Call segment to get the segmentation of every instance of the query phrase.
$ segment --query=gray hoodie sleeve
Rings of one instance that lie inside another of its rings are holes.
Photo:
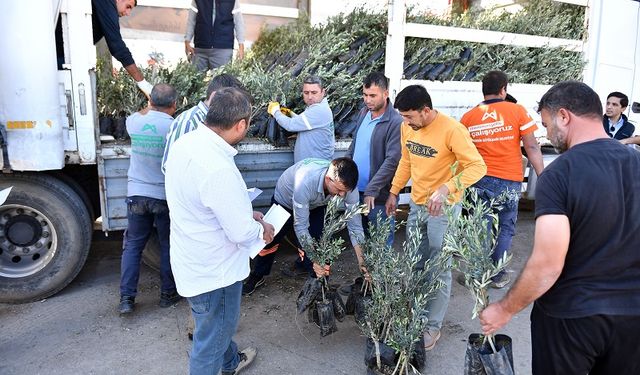
[[[245,26],[244,22],[243,15],[240,8],[240,4],[238,0],[236,0],[234,6],[233,12],[234,24],[235,36],[238,44],[244,44],[245,40]]]
[[[364,233],[362,225],[362,215],[358,214],[351,218],[347,224],[347,226],[352,245],[356,245],[360,243],[364,238]],[[345,200],[345,205],[349,207],[353,205],[359,205],[360,203],[358,190],[354,189],[346,195]]]
[[[275,111],[274,115],[279,125],[288,131],[295,132],[308,131],[317,128],[328,126],[333,122],[333,116],[330,108],[328,104],[327,99],[323,99],[320,103],[313,104],[305,109],[300,115],[295,115],[290,118],[286,116],[279,111]]]

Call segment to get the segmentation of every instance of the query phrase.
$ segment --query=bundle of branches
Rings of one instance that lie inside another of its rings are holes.
[[[372,297],[365,307],[365,319],[360,325],[363,332],[368,338],[365,356],[365,362],[369,370],[375,373],[390,374],[399,374],[420,373],[420,369],[424,362],[424,353],[422,339],[427,321],[427,303],[443,285],[437,278],[446,268],[446,257],[442,256],[427,260],[421,266],[421,256],[419,249],[423,234],[417,229],[407,232],[407,240],[399,251],[388,245],[387,241],[391,229],[388,219],[369,226],[370,236],[363,244],[365,261],[371,280]],[[417,219],[424,220],[424,216]]]
[[[489,200],[489,204],[485,201],[481,200],[475,188],[468,188],[464,194],[462,205],[465,215],[456,215],[452,207],[447,207],[446,212],[449,217],[449,227],[444,239],[444,248],[447,253],[454,255],[456,260],[453,267],[458,270],[464,275],[465,285],[474,298],[474,306],[472,310],[472,319],[476,318],[481,311],[489,305],[489,297],[488,290],[493,278],[503,271],[510,260],[511,256],[506,253],[496,264],[491,257],[496,245],[498,232],[498,218],[495,211],[519,195],[519,192],[507,192]],[[484,336],[472,335],[476,342],[470,342],[467,351],[467,367],[498,366],[502,369],[499,373],[509,374],[513,369],[513,360],[508,358],[507,349],[496,344],[493,335]],[[472,357],[488,353],[488,359],[473,361]],[[485,372],[467,369],[467,374],[482,374]],[[484,348],[488,343],[490,350]]]
[[[329,265],[338,257],[345,248],[343,238],[335,235],[346,227],[348,221],[362,213],[366,206],[362,205],[346,205],[344,212],[339,212],[344,205],[343,198],[335,196],[329,201],[325,212],[323,232],[319,240],[307,237],[301,239],[301,244],[305,253],[312,262],[322,266]],[[338,330],[334,319],[342,321],[346,315],[344,305],[338,293],[329,286],[327,275],[319,278],[310,277],[305,283],[297,301],[298,312],[301,313],[308,309],[310,322],[315,322],[320,328],[321,336],[326,336]]]
[[[305,109],[300,92],[303,79],[310,74],[319,75],[327,84],[327,91],[333,111],[336,136],[340,138],[352,136],[358,111],[361,107],[361,88],[363,77],[371,71],[384,71],[385,40],[387,29],[387,13],[383,10],[370,10],[359,8],[348,14],[341,14],[331,18],[323,25],[311,26],[307,17],[302,17],[291,24],[263,31],[244,62],[225,66],[221,70],[238,76],[254,96],[256,103],[251,135],[274,142],[273,138],[267,134],[265,123],[270,119],[265,110],[268,101],[279,101],[298,113]],[[556,48],[529,48],[466,42],[408,38],[405,48],[404,76],[408,79],[478,81],[489,70],[499,69],[508,73],[512,83],[550,84],[569,79],[579,79],[584,63],[580,53]],[[498,13],[488,10],[444,18],[409,11],[408,21],[413,22],[486,29],[563,38],[578,39],[583,38],[584,22],[583,7],[547,0],[529,1],[521,11],[514,14]]]
[[[97,63],[97,104],[100,121],[100,134],[108,134],[120,139],[126,138],[126,130],[124,126],[124,119],[129,115],[138,111],[147,106],[147,98],[138,88],[134,81],[122,67],[114,73],[110,70],[104,60],[99,59]],[[176,115],[198,103],[205,96],[208,79],[205,73],[198,72],[192,64],[182,61],[172,69],[156,64],[140,69],[151,84],[166,83],[172,85],[178,93]]]

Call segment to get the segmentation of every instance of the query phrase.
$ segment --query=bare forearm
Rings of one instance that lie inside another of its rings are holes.
[[[142,73],[139,69],[135,64],[131,64],[124,67],[125,69],[132,78],[137,82],[144,80],[144,77]]]
[[[525,266],[522,273],[514,285],[503,299],[499,302],[505,310],[512,314],[516,314],[545,293],[552,287],[562,272],[546,269],[537,263],[535,259],[530,258]]]
[[[531,146],[525,147],[526,154],[529,161],[532,165],[537,175],[541,174],[544,168],[542,153],[539,146],[537,144]]]

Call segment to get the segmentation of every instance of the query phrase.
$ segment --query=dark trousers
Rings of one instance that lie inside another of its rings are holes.
[[[547,315],[538,307],[534,305],[531,315],[532,359],[532,373],[542,375],[567,374],[586,375],[625,375],[640,374],[640,347],[638,343],[640,335],[640,316],[595,315],[582,318],[568,319],[555,318]]]
[[[270,274],[275,257],[277,248],[282,242],[287,234],[293,230],[293,225],[294,217],[293,212],[278,202],[272,197],[271,204],[276,203],[280,205],[290,213],[290,217],[281,230],[275,237],[273,241],[265,246],[265,250],[274,249],[274,250],[265,255],[259,255],[254,258],[254,263],[253,274],[257,276],[266,276]],[[322,233],[324,222],[325,205],[314,209],[310,210],[309,215],[309,233],[315,239],[319,239]],[[307,270],[314,275],[311,261],[301,252],[301,257],[296,260],[299,266]],[[302,249],[296,235],[289,237],[298,249]]]
[[[124,236],[123,251],[121,261],[121,275],[120,292],[121,296],[136,296],[139,277],[142,253],[151,234],[155,230],[157,234],[160,246],[161,260],[160,272],[161,280],[161,292],[173,292],[176,288],[169,260],[169,240],[170,226],[169,211],[166,200],[160,200],[152,198],[139,196],[132,196],[127,198],[127,213],[128,225]]]

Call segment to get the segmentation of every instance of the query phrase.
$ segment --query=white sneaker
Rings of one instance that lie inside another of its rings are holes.
[[[250,347],[245,349],[238,353],[240,357],[240,361],[238,365],[234,371],[228,372],[222,371],[222,375],[235,375],[241,372],[242,369],[250,365],[253,361],[257,355],[257,349]]]

